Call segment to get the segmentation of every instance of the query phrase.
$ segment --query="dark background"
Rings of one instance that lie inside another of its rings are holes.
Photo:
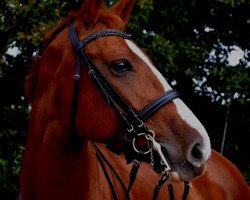
[[[157,1],[147,0],[141,0],[136,3],[126,31],[132,33],[133,39],[145,50],[169,81],[181,94],[183,99],[204,125],[210,135],[212,147],[220,153],[225,124],[227,124],[223,154],[237,166],[245,176],[246,180],[250,183],[250,156],[249,152],[250,130],[250,87],[250,51],[250,3],[246,0],[161,0]],[[10,199],[14,199],[18,189],[18,179],[27,133],[29,113],[29,105],[23,93],[23,85],[24,77],[31,65],[32,58],[41,46],[43,36],[61,19],[65,16],[68,10],[76,9],[84,1],[69,1],[49,0],[45,1],[33,0],[14,1],[6,0],[0,2],[0,110],[1,114],[0,119],[0,197],[6,196]],[[238,63],[233,65],[228,60],[229,55],[236,49],[242,49],[242,56]],[[17,55],[13,53],[18,48]],[[110,1],[105,1],[108,6]]]

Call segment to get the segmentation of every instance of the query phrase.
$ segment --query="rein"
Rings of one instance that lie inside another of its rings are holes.
[[[125,186],[125,185],[120,177],[111,164],[104,155],[101,151],[97,146],[96,144],[92,142],[92,145],[96,152],[97,156],[97,158],[100,164],[106,178],[110,187],[114,200],[118,200],[117,193],[116,195],[115,189],[111,181],[108,173],[104,163],[104,161],[114,174],[116,178],[117,178],[125,193],[125,197],[124,200],[130,200],[129,193],[129,192],[132,187],[133,181],[132,179],[135,179],[135,170],[139,170],[137,169],[140,168],[135,165],[133,165],[130,175],[130,180],[127,190]],[[168,177],[164,176],[162,176],[155,188],[153,194],[153,198],[151,199],[155,200],[157,199],[161,186],[167,181]],[[184,184],[184,191],[182,196],[182,200],[186,200],[188,196],[190,187],[188,181],[185,181]],[[169,196],[169,200],[174,200],[174,198],[173,187],[172,184],[168,185]],[[139,166],[141,161],[135,160],[134,162],[138,164]]]
[[[110,186],[111,191],[114,199],[117,200],[118,200],[118,198],[113,185],[110,179],[107,171],[105,167],[104,162],[105,162],[115,175],[118,180],[120,183],[124,191],[126,191],[126,188],[123,182],[118,174],[106,158],[101,151],[94,142],[93,144],[92,142],[92,145],[96,152],[97,156],[97,158],[101,166],[107,180]],[[130,200],[129,196],[128,199],[129,200]]]
[[[178,92],[174,90],[167,91],[147,105],[138,113],[134,111],[120,95],[104,77],[90,58],[85,51],[84,47],[91,42],[101,37],[112,36],[120,37],[126,39],[130,39],[131,35],[117,30],[110,29],[97,31],[91,34],[82,40],[80,41],[75,31],[74,24],[72,21],[69,29],[69,33],[73,49],[76,55],[76,67],[73,84],[73,92],[71,112],[71,123],[73,128],[75,128],[75,119],[77,111],[78,100],[80,79],[81,61],[84,63],[89,75],[95,83],[103,96],[108,106],[111,106],[117,114],[126,131],[124,140],[128,151],[134,150],[137,155],[132,166],[129,185],[127,189],[126,188],[118,175],[101,152],[96,145],[93,145],[97,155],[97,157],[101,165],[107,180],[110,186],[113,197],[117,199],[116,193],[102,160],[106,162],[111,169],[121,184],[126,194],[125,199],[129,199],[129,192],[132,186],[144,155],[150,153],[152,154],[153,151],[157,152],[161,160],[161,165],[165,168],[162,171],[162,177],[156,187],[155,192],[156,199],[160,188],[163,183],[159,184],[165,175],[167,178],[171,169],[161,150],[160,144],[155,141],[155,135],[153,131],[148,129],[144,123],[144,121],[148,118],[164,105],[170,102],[179,96]],[[135,141],[139,136],[144,136],[150,144],[149,150],[144,152],[139,150],[135,147]]]

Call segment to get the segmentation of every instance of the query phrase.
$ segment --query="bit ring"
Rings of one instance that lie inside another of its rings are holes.
[[[148,141],[153,140],[151,139],[155,137],[155,133],[151,130],[149,130],[149,133],[153,134],[152,135],[152,136],[148,134],[144,133],[140,133],[139,132],[138,137],[140,136],[144,136]],[[134,138],[132,142],[133,148],[136,153],[139,153],[143,151],[139,151],[136,147],[135,142],[136,138]],[[150,153],[152,151],[152,147],[150,147],[149,150],[143,152],[144,155]]]

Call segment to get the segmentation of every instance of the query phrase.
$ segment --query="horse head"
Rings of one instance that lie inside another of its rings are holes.
[[[115,104],[116,108],[126,119],[129,115],[123,106],[116,102],[112,103],[100,84],[92,80],[85,61],[81,61],[80,78],[77,89],[77,102],[72,124],[72,99],[74,95],[74,87],[73,87],[75,68],[80,63],[71,43],[68,26],[70,22],[74,20],[74,30],[80,42],[89,35],[105,29],[112,29],[123,30],[133,6],[135,0],[121,0],[109,8],[103,8],[103,0],[88,0],[75,12],[70,14],[58,27],[64,27],[59,34],[55,35],[60,28],[54,30],[47,37],[50,43],[45,50],[39,64],[36,83],[36,89],[32,101],[34,112],[39,114],[44,126],[50,119],[59,119],[64,130],[69,130],[83,139],[105,143],[115,151],[128,151],[124,138],[127,134],[121,119],[117,112],[111,104]],[[211,152],[210,142],[206,131],[200,122],[179,97],[175,96],[141,121],[149,131],[150,137],[139,130],[139,135],[131,140],[129,155],[133,159],[137,154],[136,150],[147,151],[153,143],[160,144],[160,151],[171,168],[170,174],[171,182],[177,181],[190,180],[203,174]],[[77,50],[83,49],[84,54],[97,69],[99,74],[105,79],[126,103],[139,117],[142,110],[148,105],[172,89],[143,50],[132,41],[124,36],[118,36],[114,34],[95,38]],[[152,149],[155,167],[162,165],[162,157]],[[144,159],[150,162],[153,156],[149,152]],[[49,133],[42,138],[50,138]],[[71,137],[67,131],[67,138]],[[63,130],[60,134],[65,134]]]

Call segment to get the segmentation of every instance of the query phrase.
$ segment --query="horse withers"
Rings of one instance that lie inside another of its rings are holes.
[[[147,56],[131,39],[129,34],[120,31],[124,29],[134,3],[134,0],[121,0],[109,8],[105,8],[103,0],[85,0],[84,4],[78,9],[69,13],[66,18],[55,27],[44,39],[44,47],[31,72],[27,75],[25,88],[26,94],[32,105],[28,137],[20,179],[20,193],[19,198],[24,200],[35,199],[75,199],[210,199],[250,199],[248,186],[243,177],[236,167],[222,156],[211,149],[209,138],[205,129],[195,116],[180,99],[177,92],[172,89]]]

